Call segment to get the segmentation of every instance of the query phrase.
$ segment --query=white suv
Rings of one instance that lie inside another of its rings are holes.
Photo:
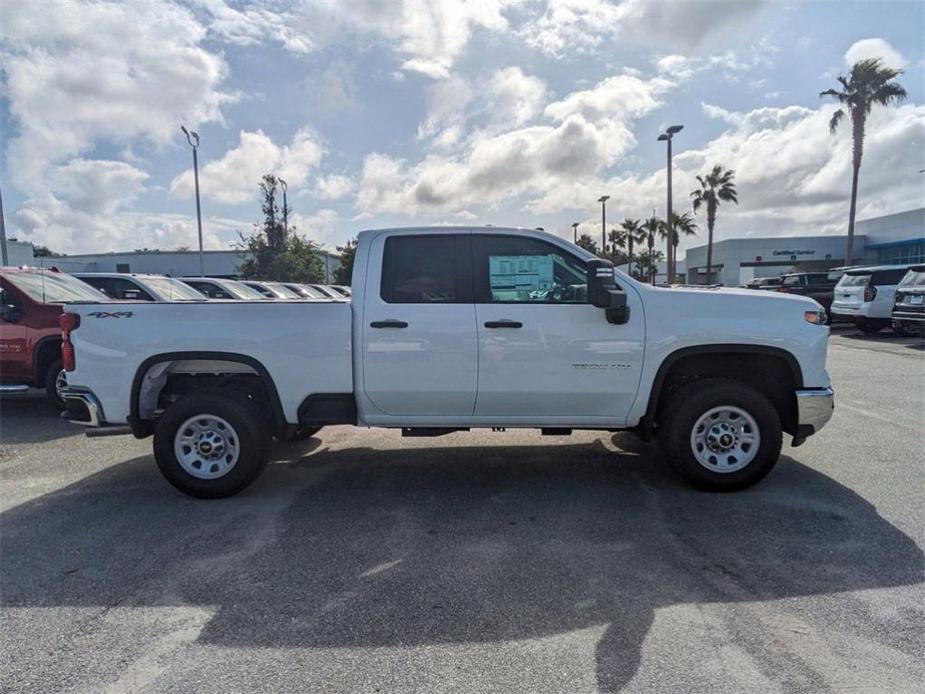
[[[897,284],[907,272],[909,265],[885,265],[851,269],[846,272],[835,287],[831,313],[836,316],[843,316],[852,319],[857,328],[865,333],[872,334],[891,325],[892,312]]]

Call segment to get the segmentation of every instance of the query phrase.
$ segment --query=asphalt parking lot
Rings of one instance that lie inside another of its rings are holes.
[[[921,339],[871,338],[838,328],[831,341],[829,367],[838,398],[831,425],[799,449],[786,446],[780,464],[762,484],[743,492],[718,496],[685,488],[662,466],[659,451],[627,434],[580,433],[564,438],[517,432],[456,434],[434,439],[402,439],[397,432],[331,427],[305,443],[278,446],[273,464],[258,482],[237,498],[208,502],[184,498],[159,476],[147,442],[125,437],[91,439],[59,420],[37,395],[2,400],[0,555],[3,691],[10,692],[94,691],[197,692],[531,692],[535,691],[720,692],[919,692],[925,677],[925,599],[922,546],[925,541],[925,353]]]

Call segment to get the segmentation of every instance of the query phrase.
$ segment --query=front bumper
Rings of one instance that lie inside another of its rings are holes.
[[[796,390],[795,394],[797,399],[798,415],[798,436],[803,438],[816,433],[830,420],[834,410],[834,389],[828,388]]]

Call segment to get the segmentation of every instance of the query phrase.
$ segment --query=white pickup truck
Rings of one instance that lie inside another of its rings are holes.
[[[272,437],[302,437],[334,424],[400,428],[404,436],[433,436],[476,428],[538,427],[546,435],[569,435],[573,429],[634,430],[644,439],[658,438],[667,459],[688,482],[706,489],[737,490],[761,480],[776,463],[785,431],[799,444],[830,420],[834,400],[825,364],[828,332],[822,307],[806,297],[733,289],[652,288],[614,270],[612,265],[555,236],[527,229],[442,227],[374,230],[359,234],[350,302],[70,303],[61,319],[65,368],[70,371],[65,395],[71,419],[98,428],[95,433],[132,433],[137,437],[154,436],[155,459],[164,476],[181,491],[197,497],[225,497],[243,490],[260,474],[268,459]]]

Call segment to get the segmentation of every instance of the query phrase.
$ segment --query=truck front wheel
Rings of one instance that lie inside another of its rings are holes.
[[[261,474],[269,458],[271,438],[264,421],[249,400],[242,395],[215,392],[191,395],[180,400],[168,408],[156,423],[154,438],[154,451],[157,464],[164,477],[175,487],[186,494],[199,498],[222,498],[232,496],[247,487]]]
[[[782,445],[782,428],[777,410],[765,395],[751,386],[733,379],[702,379],[687,385],[672,395],[660,420],[658,432],[673,468],[687,481],[700,488],[713,491],[733,491],[751,486],[766,476],[777,462]]]

